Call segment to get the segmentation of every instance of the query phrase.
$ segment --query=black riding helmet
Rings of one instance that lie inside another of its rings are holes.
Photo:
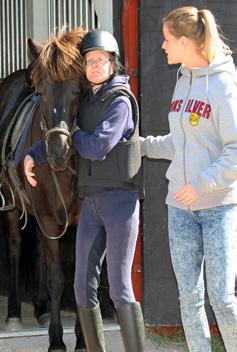
[[[80,48],[82,56],[85,56],[86,53],[93,50],[102,50],[107,51],[119,57],[119,48],[116,40],[112,34],[110,32],[99,29],[95,29],[90,31],[84,36]]]

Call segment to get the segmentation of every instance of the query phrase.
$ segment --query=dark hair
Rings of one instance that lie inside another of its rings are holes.
[[[126,69],[121,63],[117,55],[113,53],[110,53],[110,58],[113,65],[114,71],[114,75],[121,74],[126,74]]]

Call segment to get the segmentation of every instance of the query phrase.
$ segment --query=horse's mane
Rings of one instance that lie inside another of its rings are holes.
[[[85,33],[86,33],[82,26],[68,32],[64,26],[57,33],[47,40],[41,43],[41,50],[37,58],[32,62],[30,70],[30,78],[32,82],[32,86],[35,87],[44,79],[53,80],[72,80],[81,81],[84,85],[86,81],[84,71],[83,58],[79,50],[80,43]]]

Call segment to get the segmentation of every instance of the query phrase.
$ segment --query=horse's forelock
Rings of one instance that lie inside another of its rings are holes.
[[[84,77],[84,73],[83,58],[79,51],[78,46],[82,39],[85,32],[81,27],[76,29],[69,32],[62,31],[55,35],[50,38],[47,42],[44,42],[44,45],[40,54],[33,64],[31,73],[32,85],[36,87],[43,79],[54,80],[69,80],[67,79],[78,80]]]
[[[86,32],[83,27],[78,27],[70,31],[66,31],[65,27],[63,27],[58,33],[57,37],[62,41],[67,41],[75,45],[75,46],[79,45]]]

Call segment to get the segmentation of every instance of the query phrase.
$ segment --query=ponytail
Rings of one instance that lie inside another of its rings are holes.
[[[207,59],[209,63],[213,60],[218,53],[231,54],[232,54],[231,50],[223,41],[220,27],[217,25],[215,19],[213,15],[209,10],[203,9],[204,10],[199,10],[198,13],[200,17],[204,24],[204,37],[202,50]]]

